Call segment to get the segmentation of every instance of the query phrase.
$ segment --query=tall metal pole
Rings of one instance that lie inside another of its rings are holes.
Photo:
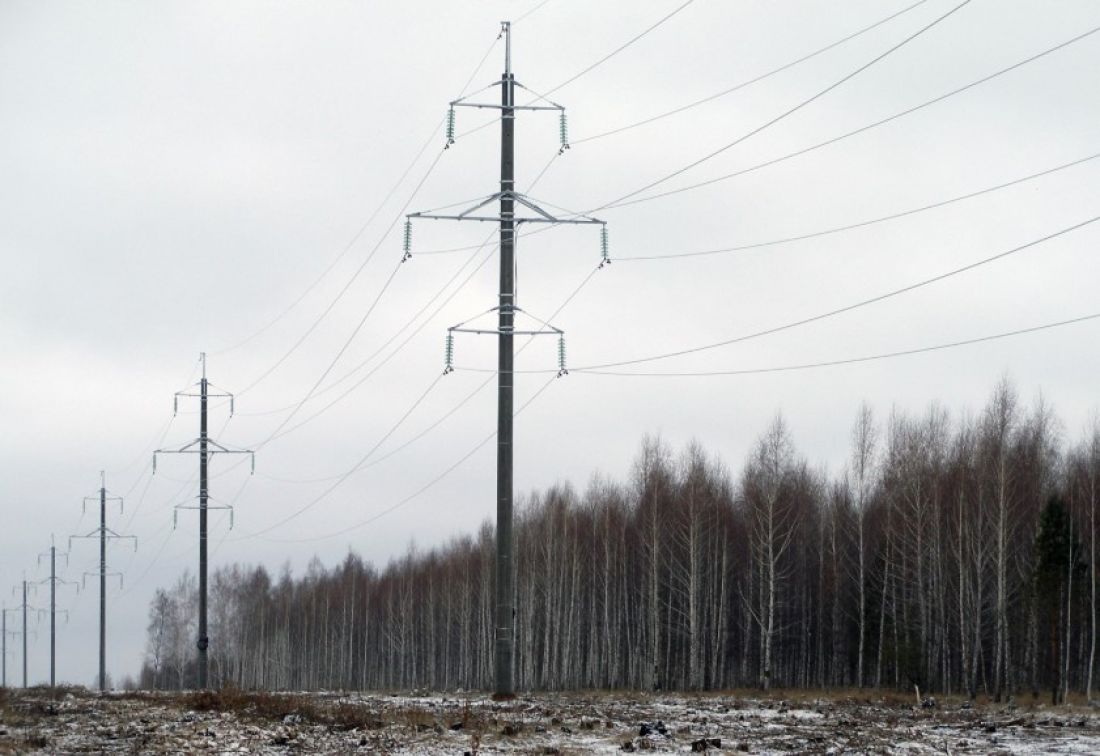
[[[499,223],[500,281],[497,330],[493,331],[461,324],[448,329],[445,374],[452,371],[453,339],[454,333],[498,334],[498,371],[497,482],[494,643],[494,698],[507,699],[515,696],[515,557],[513,545],[514,393],[514,339],[516,335],[553,335],[559,338],[559,377],[565,375],[563,330],[537,319],[539,327],[533,330],[515,330],[516,314],[523,314],[516,302],[516,229],[524,223],[579,224],[601,225],[602,265],[608,263],[606,222],[584,214],[557,217],[515,189],[515,119],[517,111],[530,110],[559,111],[560,117],[561,150],[568,149],[564,107],[543,97],[537,103],[515,104],[515,89],[524,86],[516,81],[512,70],[510,22],[503,21],[501,31],[505,41],[505,69],[501,79],[501,104],[468,101],[465,96],[452,101],[448,117],[448,146],[454,142],[454,107],[501,108],[501,144],[500,187],[498,192],[458,214],[442,214],[432,211],[416,212],[406,215],[405,260],[411,258],[409,241],[412,219],[424,219]],[[481,209],[500,198],[499,216],[487,216]],[[522,211],[524,207],[534,212],[530,217]]]
[[[106,680],[106,545],[107,541],[105,473],[101,472],[100,507],[100,561],[99,582],[100,598],[99,639],[99,692],[105,692],[107,687]]]
[[[99,580],[99,606],[100,610],[99,625],[99,664],[98,687],[101,693],[107,691],[106,650],[106,578],[108,574],[106,556],[108,539],[133,539],[135,552],[137,548],[137,537],[128,535],[122,535],[107,528],[107,500],[118,501],[122,513],[122,497],[108,496],[106,485],[105,471],[101,471],[101,485],[97,497],[84,497],[83,504],[85,511],[89,503],[98,499],[100,512],[99,527],[89,533],[69,536],[70,547],[74,539],[87,539],[98,538],[100,547]],[[64,580],[58,580],[54,574],[51,584],[71,582]],[[92,572],[84,572],[83,579],[96,574]],[[51,608],[51,637],[53,625],[53,612]],[[119,577],[121,587],[122,579],[121,573],[112,573]],[[55,556],[55,552],[51,548],[51,562]],[[51,607],[53,602],[53,594],[51,590]]]
[[[56,550],[55,546],[51,545],[50,552],[50,561],[51,565],[50,580],[50,686],[55,688],[55,673],[56,641],[55,631],[56,631],[55,617],[56,571]]]
[[[6,623],[7,609],[3,608],[0,612],[2,615],[0,635],[3,638],[0,641],[0,657],[2,657],[0,676],[0,687],[6,688],[6,640],[7,636]]]
[[[208,651],[209,641],[207,631],[207,558],[208,478],[208,428],[207,421],[208,387],[204,352],[202,356],[202,376],[200,386],[199,486],[199,613],[197,646],[198,652],[198,689],[206,689],[208,677]]]
[[[514,78],[511,68],[510,22],[502,22],[505,41],[505,70],[502,80],[500,203],[500,269],[498,367],[498,388],[496,562],[495,694],[498,698],[514,696],[514,645],[515,639],[513,539],[513,439],[514,357],[513,344],[515,289],[514,157]]]
[[[198,622],[196,644],[197,653],[196,668],[196,684],[199,689],[209,688],[208,581],[208,541],[209,510],[214,509],[224,509],[230,512],[230,528],[233,523],[232,504],[221,504],[216,501],[210,505],[208,464],[215,454],[252,454],[254,471],[254,453],[249,450],[228,448],[209,436],[208,421],[209,399],[219,397],[228,399],[230,418],[233,414],[234,401],[233,394],[222,392],[207,379],[206,353],[201,353],[202,374],[197,395],[191,389],[175,393],[174,403],[178,409],[179,397],[200,398],[200,432],[198,438],[177,449],[155,449],[153,469],[155,473],[157,456],[161,454],[199,454],[199,485],[198,506],[179,504],[176,509],[199,509]]]
[[[23,631],[22,644],[23,655],[22,664],[22,686],[25,690],[28,687],[27,682],[27,608],[27,582],[24,578],[22,586],[22,633]]]

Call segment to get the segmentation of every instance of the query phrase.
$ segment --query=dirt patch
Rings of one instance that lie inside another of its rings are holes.
[[[534,694],[499,703],[482,694],[411,694],[275,693],[227,690],[178,694],[133,693],[98,696],[81,690],[12,692],[0,701],[0,754],[141,753],[340,754],[376,751],[407,754],[452,753],[503,753],[564,754],[642,752],[834,753],[838,752],[929,753],[1100,753],[1100,717],[1088,708],[978,704],[952,699],[918,707],[914,697],[885,695],[862,691],[823,693],[772,692],[766,697],[742,691],[692,695],[650,695],[631,693]]]

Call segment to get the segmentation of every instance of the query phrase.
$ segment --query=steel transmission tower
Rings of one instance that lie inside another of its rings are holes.
[[[210,503],[208,484],[208,460],[214,453],[251,455],[253,473],[255,464],[254,452],[247,450],[227,448],[208,436],[208,403],[210,398],[228,398],[230,418],[233,413],[234,401],[233,394],[212,392],[206,373],[206,355],[202,352],[200,359],[202,366],[202,376],[198,384],[198,394],[186,391],[176,393],[174,399],[174,413],[178,411],[178,404],[180,396],[200,399],[200,432],[198,438],[178,449],[154,451],[152,471],[156,472],[156,459],[158,454],[197,454],[199,459],[199,491],[196,505],[177,505],[173,513],[174,527],[177,520],[179,509],[197,509],[199,513],[199,584],[197,656],[197,687],[204,690],[208,687],[208,652],[209,644],[207,615],[208,547],[208,509],[226,509],[230,515],[230,527],[233,527],[233,509],[230,503]]]
[[[14,636],[18,634],[17,632],[8,630],[6,621],[8,613],[18,610],[15,608],[11,608],[3,607],[0,611],[0,688],[7,688],[6,670],[7,654],[7,639],[9,635]]]
[[[109,574],[118,577],[121,588],[123,579],[121,572],[107,573],[106,550],[108,540],[133,540],[135,552],[137,548],[137,536],[120,534],[108,528],[106,522],[108,501],[119,501],[119,514],[123,511],[123,497],[109,496],[105,483],[105,473],[101,471],[101,486],[97,497],[84,497],[83,506],[86,510],[89,501],[99,501],[100,526],[86,535],[69,536],[69,550],[71,551],[72,539],[84,539],[99,538],[100,560],[98,573],[85,572],[81,578],[86,586],[86,577],[99,575],[99,664],[98,685],[100,692],[106,691],[106,579]]]
[[[79,593],[80,585],[74,581],[64,580],[56,576],[56,560],[58,556],[63,556],[68,565],[68,552],[57,553],[55,545],[51,542],[50,551],[38,555],[38,561],[40,566],[43,558],[48,557],[50,561],[50,576],[38,582],[48,582],[50,586],[50,604],[49,608],[50,620],[50,686],[55,688],[56,682],[56,614],[60,611],[56,609],[56,588],[58,584],[70,585],[75,586]],[[68,617],[68,610],[59,610],[64,614]]]
[[[24,597],[23,606],[17,606],[0,610],[0,655],[2,659],[0,666],[0,687],[7,688],[6,665],[8,653],[7,644],[8,637],[23,636],[23,688],[27,687],[26,660],[27,656],[26,641],[27,634],[26,625],[26,603],[25,598],[26,588],[24,584]],[[6,620],[9,613],[23,610],[23,630],[8,630]],[[12,592],[14,596],[17,589],[13,587]]]
[[[22,630],[15,634],[22,634],[22,686],[25,690],[28,686],[28,643],[27,614],[28,610],[40,613],[41,609],[29,605],[27,600],[28,596],[28,590],[36,591],[36,585],[27,581],[24,574],[24,578],[21,582],[22,592],[22,602],[13,609],[22,611]],[[12,592],[14,597],[17,589],[13,587]],[[6,621],[4,630],[6,636]]]
[[[495,673],[494,692],[497,699],[514,697],[515,612],[514,608],[513,491],[514,335],[553,335],[559,337],[559,375],[565,375],[564,334],[560,329],[536,319],[537,326],[531,330],[516,330],[515,316],[524,312],[517,306],[515,290],[515,250],[517,228],[526,223],[600,225],[602,242],[606,250],[606,224],[598,219],[582,215],[559,218],[516,190],[514,172],[515,112],[522,110],[546,110],[559,112],[562,151],[568,148],[564,107],[542,97],[530,104],[517,105],[515,101],[516,87],[527,89],[514,78],[511,62],[511,22],[504,21],[501,33],[505,40],[505,63],[503,76],[494,84],[501,87],[501,104],[470,102],[463,97],[451,102],[447,120],[447,144],[454,143],[455,107],[500,109],[501,114],[500,187],[498,191],[457,215],[443,215],[429,212],[411,213],[406,218],[404,242],[405,260],[411,257],[411,227],[414,219],[490,222],[499,223],[500,281],[498,305],[488,312],[497,312],[498,321],[496,329],[467,327],[464,322],[447,330],[446,373],[452,369],[454,333],[496,334],[498,338],[498,401],[495,619],[494,641]],[[499,216],[486,215],[481,209],[499,201]],[[516,204],[532,212],[528,217],[516,215]]]

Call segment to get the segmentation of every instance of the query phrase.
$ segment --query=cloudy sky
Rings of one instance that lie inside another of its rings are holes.
[[[1088,0],[851,0],[693,0],[410,2],[70,2],[4,0],[0,7],[0,331],[3,347],[0,591],[43,577],[36,555],[98,525],[81,507],[106,469],[108,489],[127,500],[108,525],[139,540],[110,546],[109,562],[125,579],[110,588],[109,670],[116,679],[139,669],[149,597],[197,564],[197,516],[172,506],[194,503],[196,458],[162,457],[152,475],[152,449],[183,446],[197,435],[196,404],[184,402],[173,419],[173,393],[194,383],[202,350],[214,385],[236,394],[236,416],[215,402],[210,429],[223,444],[257,449],[255,476],[236,458],[215,458],[211,494],[236,508],[233,530],[223,511],[212,516],[215,567],[236,561],[302,570],[314,555],[330,566],[352,549],[377,562],[472,531],[494,512],[494,452],[495,404],[493,339],[466,335],[456,340],[455,372],[441,379],[446,328],[495,306],[498,262],[487,225],[420,221],[413,228],[413,259],[400,266],[402,215],[489,195],[497,188],[499,132],[491,111],[457,110],[457,142],[443,152],[447,102],[492,84],[504,66],[499,21],[514,18],[513,63],[519,82],[567,107],[572,148],[558,158],[558,118],[549,112],[523,113],[517,128],[517,180],[535,199],[607,220],[613,264],[599,271],[599,234],[591,227],[558,227],[520,239],[519,304],[566,331],[570,375],[556,380],[556,343],[537,339],[518,358],[517,405],[539,394],[517,419],[516,493],[570,480],[582,488],[595,472],[625,479],[642,435],[658,433],[676,448],[695,438],[736,470],[775,412],[783,412],[806,459],[835,472],[843,468],[851,420],[864,399],[884,418],[893,407],[916,412],[939,400],[955,414],[979,411],[997,379],[1008,374],[1026,401],[1045,396],[1075,439],[1098,405],[1098,319],[942,351],[807,370],[688,377],[650,374],[749,371],[914,350],[1096,315],[1100,221],[1100,151],[1099,32],[927,106],[859,132],[1097,29],[1100,6]],[[61,595],[72,617],[59,636],[59,676],[90,685],[96,670],[96,590]],[[1026,245],[1017,252],[896,296],[772,334],[677,357],[634,362],[774,329],[886,294]],[[72,580],[97,567],[96,543],[76,540],[65,575]],[[49,674],[46,623],[29,651],[32,683]],[[822,233],[974,194],[978,196],[836,233]],[[634,128],[600,136],[733,89],[727,94]],[[648,375],[604,375],[577,368],[624,363],[604,370]],[[20,661],[9,645],[9,683]],[[30,601],[47,606],[46,585]],[[749,246],[712,255],[673,255]]]

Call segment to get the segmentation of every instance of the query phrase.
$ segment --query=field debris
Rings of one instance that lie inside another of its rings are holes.
[[[934,708],[871,693],[800,694],[794,699],[727,694],[552,693],[524,695],[500,704],[481,694],[266,693],[231,690],[176,693],[113,693],[100,696],[78,688],[36,689],[8,692],[0,701],[0,754],[171,753],[265,754],[430,753],[480,754],[502,753],[551,754],[672,752],[789,753],[1047,753],[1082,754],[1100,752],[1100,715],[1087,706],[1006,705],[940,700]]]

